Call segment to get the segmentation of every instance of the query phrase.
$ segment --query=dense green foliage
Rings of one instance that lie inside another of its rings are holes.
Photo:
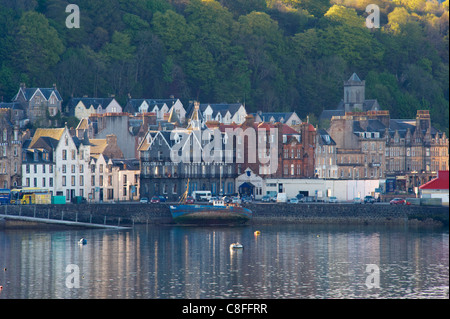
[[[173,95],[185,101],[197,99],[203,102],[245,102],[250,111],[297,111],[301,117],[317,118],[323,109],[334,108],[343,97],[343,83],[354,71],[366,81],[366,98],[377,98],[382,108],[391,110],[392,118],[413,118],[417,109],[430,109],[433,121],[437,127],[448,132],[449,94],[448,0],[442,3],[434,0],[162,0],[0,0],[0,94],[6,102],[17,92],[20,81],[30,86],[50,86],[55,82],[66,101],[71,96],[104,96],[115,94],[122,103],[129,96],[163,98]],[[377,3],[381,10],[381,28],[370,30],[365,27],[366,7],[370,3]],[[66,28],[66,7],[71,2],[80,6],[81,26],[78,30]]]

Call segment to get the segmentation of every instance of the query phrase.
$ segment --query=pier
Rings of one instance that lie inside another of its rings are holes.
[[[96,214],[94,215],[90,212],[85,210],[82,212],[74,211],[70,209],[77,207],[71,205],[63,208],[52,205],[21,205],[15,206],[7,205],[0,212],[0,229],[5,228],[82,228],[96,228],[120,230],[129,229],[129,220],[125,219],[126,225],[121,225],[122,218]],[[133,225],[134,221],[130,223]]]

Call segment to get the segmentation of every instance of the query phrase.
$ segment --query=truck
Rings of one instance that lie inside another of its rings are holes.
[[[202,191],[193,191],[191,195],[195,200],[200,201],[209,201],[211,197],[211,191],[208,191],[204,190]]]
[[[277,203],[286,203],[287,201],[287,197],[286,193],[278,193],[277,198]]]

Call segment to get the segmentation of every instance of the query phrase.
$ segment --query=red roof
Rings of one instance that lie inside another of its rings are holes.
[[[438,177],[419,187],[419,189],[445,189],[449,190],[449,171],[438,171]]]

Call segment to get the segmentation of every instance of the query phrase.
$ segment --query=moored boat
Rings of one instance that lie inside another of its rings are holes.
[[[171,205],[170,208],[173,220],[177,223],[190,224],[243,224],[252,218],[252,212],[248,209],[236,204],[227,204],[222,200],[216,200],[210,205],[185,204],[175,205]]]

